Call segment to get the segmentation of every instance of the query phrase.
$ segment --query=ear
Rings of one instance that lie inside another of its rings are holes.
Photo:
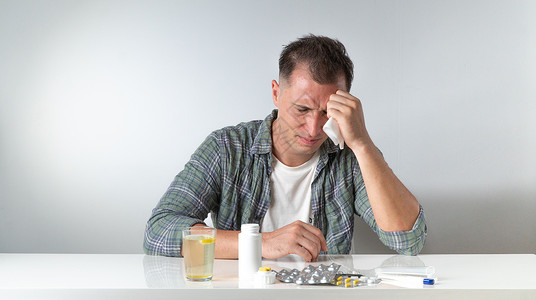
[[[273,102],[276,107],[278,107],[278,101],[280,93],[280,87],[276,80],[272,80],[272,92]]]

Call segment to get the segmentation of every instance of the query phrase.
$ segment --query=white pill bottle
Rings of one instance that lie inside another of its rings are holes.
[[[262,242],[261,235],[259,232],[259,224],[241,224],[241,232],[238,237],[239,241],[239,247],[238,251],[239,261],[239,276],[240,280],[253,280],[255,275],[261,266],[262,262]]]

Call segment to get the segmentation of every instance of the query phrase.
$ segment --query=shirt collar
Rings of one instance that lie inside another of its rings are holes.
[[[253,144],[250,151],[254,154],[270,154],[272,146],[271,131],[272,122],[277,118],[277,113],[279,112],[275,108],[271,113],[271,114],[267,116],[261,124],[258,132],[254,140]]]

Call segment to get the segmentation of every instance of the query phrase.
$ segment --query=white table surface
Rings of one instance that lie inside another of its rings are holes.
[[[414,257],[385,255],[356,255],[324,256],[315,264],[336,262],[346,268],[368,273],[381,266],[434,266],[438,280],[434,286],[410,289],[397,287],[383,283],[376,286],[347,288],[326,285],[316,286],[277,283],[273,285],[261,287],[249,282],[240,282],[237,277],[238,265],[237,260],[215,260],[213,281],[205,283],[188,282],[184,279],[182,259],[175,258],[128,254],[0,254],[0,299],[179,299],[192,296],[196,299],[286,299],[293,298],[310,300],[317,299],[342,299],[348,297],[363,299],[508,299],[536,299],[536,254],[476,255],[422,255]],[[284,268],[301,269],[310,264],[292,256],[278,260],[264,260],[262,264],[277,270]]]

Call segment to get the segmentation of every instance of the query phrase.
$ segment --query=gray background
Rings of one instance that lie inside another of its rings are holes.
[[[0,1],[0,7],[0,252],[142,253],[143,230],[151,211],[177,172],[181,170],[193,151],[212,130],[244,121],[264,118],[274,107],[271,97],[270,81],[277,78],[277,60],[283,44],[311,32],[337,38],[345,44],[357,68],[352,93],[362,99],[368,130],[394,171],[424,205],[430,232],[423,253],[536,253],[536,120],[536,1],[106,1]],[[357,225],[357,253],[389,253],[360,221]]]

